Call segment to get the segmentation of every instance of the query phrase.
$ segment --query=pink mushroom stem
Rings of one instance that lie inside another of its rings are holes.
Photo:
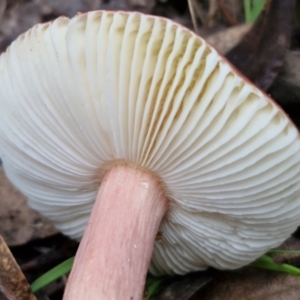
[[[168,200],[158,178],[152,173],[125,165],[116,165],[106,172],[101,184],[96,201],[77,253],[72,271],[70,275],[64,296],[64,300],[89,300],[93,299],[110,300],[142,300],[146,275],[151,258],[156,235],[161,221],[168,208]]]

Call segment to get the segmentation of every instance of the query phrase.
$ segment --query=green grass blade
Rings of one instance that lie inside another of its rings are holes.
[[[252,15],[251,18],[252,16],[251,22],[253,22],[257,19],[261,12],[265,4],[265,0],[255,0],[253,4],[252,14],[250,15]]]
[[[72,267],[74,259],[74,257],[68,259],[44,274],[34,281],[31,285],[32,292],[35,292],[56,280],[70,271]]]
[[[257,19],[263,8],[265,4],[266,0],[244,0],[244,5],[245,19],[246,23],[253,23]]]
[[[254,262],[249,265],[251,266],[263,269],[274,270],[272,271],[282,272],[297,276],[300,276],[300,269],[291,265],[287,264],[279,264],[275,263],[273,259],[267,255],[278,254],[295,254],[299,255],[300,251],[292,250],[270,250],[267,254],[262,256]],[[71,270],[73,264],[74,256],[60,264],[43,275],[36,280],[31,284],[31,288],[33,292],[35,292],[51,283],[67,273]],[[149,275],[147,277],[146,286],[147,296],[142,300],[149,300],[154,295],[159,292],[162,288],[165,282],[171,278],[169,277],[156,277]]]
[[[164,279],[159,279],[161,280],[158,280],[154,282],[146,289],[147,293],[147,296],[142,300],[147,300],[151,299],[151,297],[158,293],[160,291],[164,281]]]
[[[52,282],[56,280],[69,272],[70,272],[71,269],[74,261],[74,257],[72,257],[47,272],[34,281],[31,285],[32,292],[36,292],[42,288],[48,285]],[[148,300],[153,296],[160,291],[163,286],[163,283],[168,279],[165,277],[155,277],[149,274],[147,277],[146,286],[147,295],[144,299],[144,300]]]
[[[246,23],[251,23],[251,0],[244,0],[244,7],[245,17]]]
[[[148,274],[146,281],[145,287],[146,295],[143,299],[144,300],[150,300],[152,296],[153,296],[159,292],[164,286],[165,283],[169,280],[170,280],[171,276],[157,277],[150,274]]]
[[[285,254],[296,255],[300,255],[300,250],[271,250],[267,252],[268,255],[277,254]]]
[[[300,276],[300,269],[291,265],[287,264],[279,264],[275,263],[273,259],[270,257],[266,255],[264,255],[262,256],[254,262],[249,265],[259,268],[271,270],[279,272],[287,273],[292,275],[299,276]]]

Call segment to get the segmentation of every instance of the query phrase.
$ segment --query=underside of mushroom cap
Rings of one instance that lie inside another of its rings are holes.
[[[18,38],[0,58],[0,153],[6,173],[12,182],[28,197],[30,205],[50,218],[67,235],[79,239],[82,234],[105,171],[115,164],[130,164],[154,173],[160,178],[170,202],[170,208],[160,225],[161,239],[156,241],[150,269],[154,274],[173,273],[181,274],[211,266],[222,269],[234,269],[247,264],[271,248],[277,246],[292,233],[299,224],[300,206],[300,142],[297,130],[281,110],[264,94],[236,73],[218,53],[192,32],[166,19],[134,13],[96,11],[79,15],[70,20],[62,16],[51,23],[37,25]]]

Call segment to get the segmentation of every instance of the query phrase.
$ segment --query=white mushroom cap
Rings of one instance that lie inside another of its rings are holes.
[[[31,206],[50,218],[63,233],[77,239],[81,237],[104,173],[112,165],[125,162],[155,173],[162,182],[170,202],[170,208],[159,227],[163,237],[156,242],[150,269],[154,274],[173,273],[181,274],[211,266],[222,269],[234,269],[249,263],[268,250],[278,245],[292,233],[300,222],[300,143],[298,131],[281,110],[263,93],[238,74],[220,55],[198,36],[169,20],[137,13],[109,12],[98,11],[79,15],[70,20],[64,16],[51,23],[37,25],[18,38],[0,58],[0,154],[8,178],[28,197]]]

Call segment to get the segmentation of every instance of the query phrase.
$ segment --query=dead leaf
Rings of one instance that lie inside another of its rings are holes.
[[[240,0],[227,0],[225,1],[223,0],[227,6],[231,13],[238,22],[244,22],[244,2]]]
[[[272,83],[283,63],[283,60],[285,53],[289,46],[291,38],[294,2],[293,0],[268,0],[266,5],[261,15],[250,31],[236,47],[229,52],[226,56],[232,64],[236,66],[241,72],[263,90],[267,90]]]
[[[233,272],[220,272],[218,276],[214,278],[214,280],[203,289],[193,296],[190,300],[259,300],[299,300],[300,290],[300,277],[291,275],[258,269],[248,267],[248,268]]]
[[[27,30],[34,25],[41,21],[41,6],[38,0],[31,1],[33,2],[19,4],[12,6],[10,10],[6,10],[3,16],[0,29],[1,33],[0,38],[0,53],[6,50],[6,49],[14,39],[16,39],[19,35]]]
[[[216,33],[210,35],[205,38],[208,43],[209,43],[216,49],[221,53],[224,54],[226,53],[238,44],[246,33],[251,29],[252,25],[253,24],[241,24],[243,25],[239,25],[231,27],[230,28],[221,30]]]
[[[210,0],[209,3],[209,8],[207,16],[207,21],[206,23],[208,27],[212,27],[215,26],[216,22],[216,19],[215,21],[218,11],[219,7],[218,6],[218,0]]]
[[[300,52],[294,52],[290,51],[286,53],[286,54],[283,66],[278,76],[275,80],[271,86],[268,91],[270,94],[280,105],[299,129],[300,129]]]
[[[4,12],[6,8],[7,4],[6,0],[0,0],[0,25],[1,23],[1,22]]]
[[[208,271],[192,273],[178,278],[176,281],[176,279],[172,280],[172,283],[164,289],[156,296],[150,299],[152,300],[189,300],[191,296],[195,294],[195,292],[204,287],[207,283],[211,281],[213,277],[213,273],[209,270]]]
[[[49,236],[58,232],[54,227],[50,221],[31,209],[27,204],[26,199],[19,191],[17,191],[7,179],[4,174],[2,168],[0,168],[0,233],[3,237],[8,245],[10,246],[23,244],[31,240]]]
[[[101,9],[110,10],[119,10],[132,11],[136,10],[140,12],[151,14],[154,7],[156,3],[154,0],[110,0],[101,5]]]
[[[218,5],[221,12],[224,18],[227,22],[229,25],[234,26],[237,24],[237,19],[235,15],[233,13],[230,8],[235,6],[233,5],[232,5],[231,1],[219,0],[217,0]],[[239,2],[241,3],[240,0]],[[237,4],[236,2],[235,4]]]
[[[24,275],[16,262],[9,249],[5,243],[2,237],[0,235],[0,299],[7,300],[33,300],[37,298],[31,293],[30,287]]]
[[[102,1],[100,0],[70,0],[66,1],[56,0],[42,0],[44,1],[40,1],[42,9],[44,12],[48,11],[48,14],[51,14],[58,17],[59,16],[63,15],[68,17],[72,17],[78,13],[79,12],[86,12],[88,11],[100,9],[100,6]]]
[[[280,253],[278,254],[272,254],[272,257],[274,261],[278,264],[289,264],[299,268],[300,265],[300,256],[299,254],[291,253]],[[281,250],[298,251],[300,250],[300,239],[293,237],[288,238],[283,244],[278,247],[277,249]]]
[[[278,247],[275,249],[288,250],[295,250],[299,251],[300,249],[300,241],[299,237],[292,236],[289,238],[283,243]],[[296,231],[296,235],[297,233],[299,231]]]
[[[25,2],[25,0],[9,0],[8,5],[9,9],[6,10],[1,23],[0,32],[1,30],[0,39],[0,53],[4,51],[9,46],[11,42],[24,32],[36,24],[54,19],[62,15],[72,17],[79,12],[84,12],[92,10],[100,9],[102,1],[100,0],[71,0],[67,1],[55,0],[33,0]]]
[[[134,9],[132,10],[138,10],[144,13],[151,13],[156,3],[156,1],[154,0],[127,0],[128,6]]]

